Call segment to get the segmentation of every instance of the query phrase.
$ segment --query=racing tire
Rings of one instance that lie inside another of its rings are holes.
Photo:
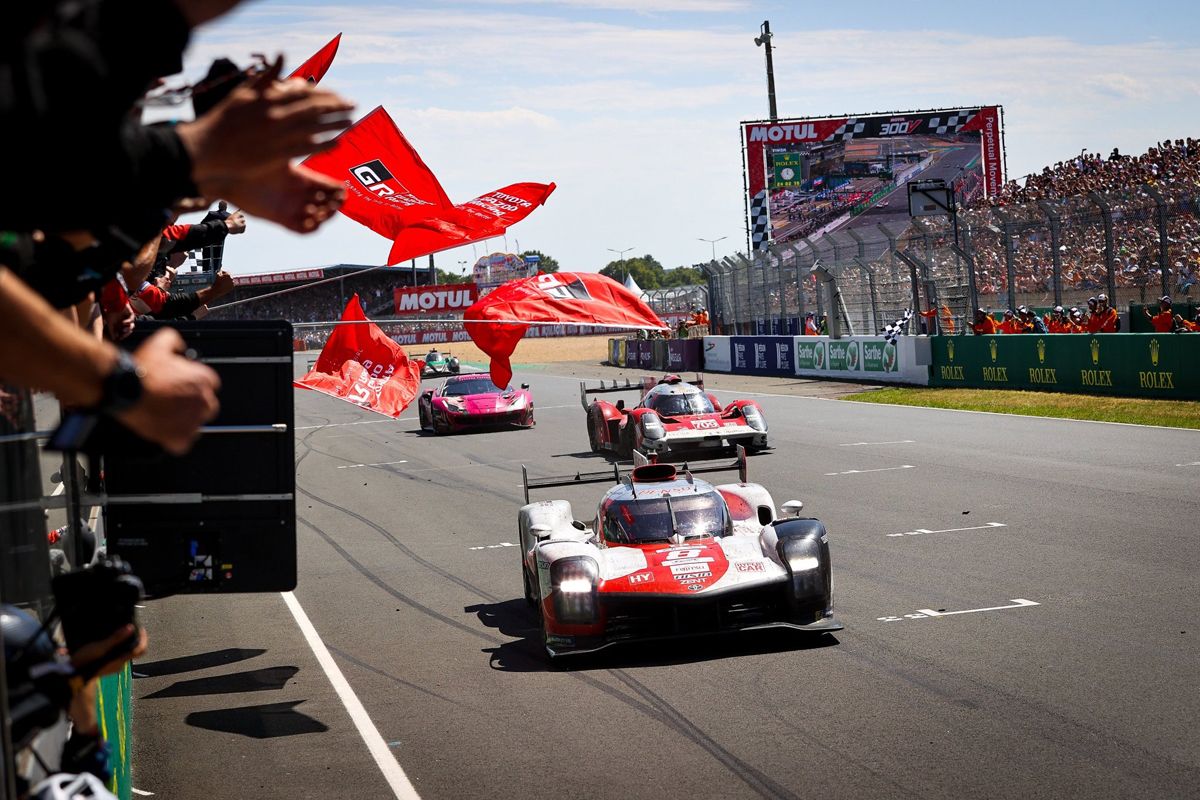
[[[590,413],[587,418],[587,433],[591,452],[596,453],[600,452],[600,446],[598,434],[593,417]]]
[[[620,458],[631,459],[633,455],[634,443],[633,438],[635,438],[629,425],[637,423],[627,421],[620,433],[619,446],[617,451]]]
[[[432,426],[433,433],[440,435],[450,433],[450,427],[447,421],[439,419],[437,415],[433,413],[431,408]]]
[[[419,423],[421,430],[428,430],[431,426],[427,410],[424,404],[418,403]]]

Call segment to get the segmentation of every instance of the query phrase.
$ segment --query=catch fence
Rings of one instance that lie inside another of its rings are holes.
[[[725,334],[802,333],[805,315],[830,316],[841,333],[876,334],[910,310],[939,309],[939,333],[963,333],[975,307],[998,311],[1023,305],[1040,308],[1057,305],[1086,307],[1087,298],[1104,292],[1114,306],[1153,301],[1163,295],[1187,300],[1200,274],[1200,229],[1197,188],[1143,185],[1129,191],[959,211],[957,217],[886,218],[872,223],[866,214],[831,232],[772,246],[748,259],[741,254],[705,265],[709,289],[709,311],[714,330]],[[912,324],[907,332],[920,333],[920,325]]]

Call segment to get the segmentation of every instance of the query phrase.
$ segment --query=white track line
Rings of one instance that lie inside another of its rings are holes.
[[[373,420],[339,423],[329,423],[321,425],[303,426],[294,427],[294,430],[310,430],[337,427],[376,424],[398,421],[394,419],[386,419],[384,420]]]
[[[408,463],[408,460],[400,460],[396,461],[371,463],[363,463],[350,465],[338,466],[337,469],[344,469],[381,466]]]
[[[397,800],[419,800],[419,795],[372,721],[306,614],[293,592],[282,592],[282,596],[314,654],[334,688]]]
[[[895,441],[873,442],[860,442],[839,444],[839,446],[863,446],[886,445],[908,443],[915,443],[915,440],[899,440]]]
[[[848,475],[898,470],[905,470],[915,468],[915,465],[902,465],[897,467],[880,468],[857,470],[849,470],[841,472],[835,472],[825,473],[826,476]]]

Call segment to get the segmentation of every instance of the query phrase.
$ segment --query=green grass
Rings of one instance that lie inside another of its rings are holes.
[[[842,399],[851,401],[1005,413],[1012,414],[1139,424],[1181,428],[1200,429],[1200,402],[1190,401],[1160,400],[1022,391],[939,388],[883,388],[848,395]]]

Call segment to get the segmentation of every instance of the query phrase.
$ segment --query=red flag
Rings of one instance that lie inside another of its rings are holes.
[[[323,78],[331,65],[340,44],[341,32],[328,43],[290,74],[288,78],[301,78],[316,85]]]
[[[386,263],[390,264],[501,235],[511,226],[526,217],[554,191],[555,184],[517,183],[489,193],[459,205],[453,205],[435,177],[381,106],[339,135],[332,149],[309,156],[303,163],[308,168],[343,182],[348,189],[342,213],[394,242]]]
[[[527,329],[529,324],[512,323],[508,324],[495,323],[481,324],[482,320],[517,320],[527,323],[571,323],[604,325],[633,329],[667,329],[666,325],[645,302],[614,280],[596,273],[566,273],[558,272],[509,282],[483,297],[464,312],[465,325],[467,331],[476,345],[491,357],[490,373],[494,384],[499,387],[507,386],[512,376],[509,358]]]
[[[398,417],[419,393],[423,361],[409,359],[401,347],[385,335],[377,325],[368,321],[355,294],[345,307],[341,320],[359,322],[337,326],[328,339],[313,369],[293,385],[297,387],[315,390],[393,418]]]

